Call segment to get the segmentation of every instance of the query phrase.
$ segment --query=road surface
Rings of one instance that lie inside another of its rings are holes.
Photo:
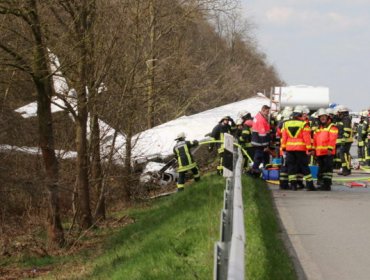
[[[368,188],[350,188],[343,185],[335,184],[331,192],[284,191],[278,190],[277,186],[270,185],[273,196],[284,230],[285,240],[295,262],[300,279],[366,280],[370,279],[370,183]],[[363,177],[367,175],[351,175],[354,177],[358,176]]]

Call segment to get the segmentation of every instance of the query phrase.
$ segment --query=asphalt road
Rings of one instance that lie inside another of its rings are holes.
[[[370,188],[350,188],[343,185],[335,185],[331,192],[284,191],[278,190],[277,186],[271,186],[273,196],[285,233],[285,241],[295,262],[300,279],[337,279],[355,280],[370,279]]]

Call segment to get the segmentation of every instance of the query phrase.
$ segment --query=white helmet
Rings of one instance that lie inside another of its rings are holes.
[[[319,117],[324,115],[328,116],[327,110],[323,108],[321,108],[317,110],[317,116]]]
[[[178,132],[177,138],[174,140],[178,139],[182,139],[186,138],[186,136],[184,132],[180,132],[179,134]]]
[[[348,108],[343,105],[338,105],[335,109],[339,110],[337,111],[340,112],[347,112],[350,110]]]
[[[360,115],[364,117],[367,117],[368,115],[368,111],[364,110],[365,111],[362,111]]]
[[[286,110],[290,111],[293,111],[293,108],[289,106],[285,106],[287,107],[284,107],[284,111]]]
[[[240,111],[237,116],[240,118],[241,118],[249,113],[248,111]]]
[[[252,119],[251,113],[248,111],[242,111],[238,113],[238,118],[243,119]]]
[[[241,119],[237,119],[236,124],[237,125],[242,125],[243,124],[243,120]]]
[[[312,112],[311,117],[316,118],[318,117],[317,112],[317,111],[313,113]]]
[[[288,110],[284,110],[282,113],[282,116],[283,120],[287,120],[291,117],[292,111]]]
[[[327,108],[326,111],[327,114],[330,115],[334,114],[334,109],[330,108]]]
[[[281,121],[283,118],[282,113],[278,113],[276,117],[277,122],[278,121]]]
[[[304,115],[305,114],[309,114],[310,112],[309,108],[305,105],[303,106],[302,107]]]
[[[294,108],[293,113],[298,113],[302,114],[303,112],[303,107],[299,105],[298,105]]]

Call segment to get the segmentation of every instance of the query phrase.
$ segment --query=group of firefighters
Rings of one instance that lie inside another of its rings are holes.
[[[310,115],[310,111],[306,106],[286,107],[281,111],[271,113],[269,106],[263,105],[261,109],[254,117],[248,112],[239,113],[237,121],[228,116],[223,117],[213,129],[210,135],[214,142],[209,145],[210,152],[216,148],[219,157],[218,174],[222,174],[223,168],[223,155],[224,151],[223,142],[225,133],[232,134],[242,149],[245,160],[245,168],[247,173],[255,177],[261,177],[261,166],[265,167],[269,165],[271,158],[279,158],[280,173],[279,177],[280,189],[288,189],[295,190],[304,188],[309,191],[319,190],[331,191],[333,169],[339,169],[338,175],[346,176],[351,174],[351,162],[350,149],[356,135],[357,138],[359,161],[361,165],[370,166],[370,109],[361,113],[361,118],[354,128],[352,124],[352,118],[347,107],[339,105],[334,108],[322,108]],[[195,179],[199,180],[199,169],[192,156],[190,149],[200,143],[196,141],[185,141],[185,134],[177,136],[177,143],[173,151],[178,158],[179,169],[178,190],[183,190],[185,179],[185,173],[192,169]],[[317,188],[315,188],[309,165],[318,165]]]

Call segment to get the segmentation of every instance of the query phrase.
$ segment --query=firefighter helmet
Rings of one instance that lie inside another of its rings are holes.
[[[303,107],[299,105],[298,105],[294,108],[293,113],[302,114],[303,112]]]
[[[339,105],[335,108],[337,109],[339,113],[344,112],[348,112],[349,110],[346,106],[342,105]]]
[[[328,116],[327,110],[323,108],[319,108],[321,109],[318,109],[317,114],[318,117],[325,115]]]
[[[220,121],[220,123],[224,121],[225,120],[229,120],[232,118],[229,116],[223,116]]]
[[[253,118],[251,116],[251,113],[248,111],[242,111],[238,113],[238,117],[245,120]]]
[[[184,132],[180,132],[180,134],[179,132],[175,140],[180,139],[185,139],[186,137],[185,133]]]
[[[329,115],[333,115],[334,113],[334,109],[333,109],[329,107],[329,108],[326,109],[326,113]]]
[[[292,113],[293,112],[289,110],[285,110],[282,112],[282,116],[283,120],[287,120],[291,117]]]
[[[309,108],[306,106],[302,106],[303,113],[305,114],[309,114],[310,112]]]

